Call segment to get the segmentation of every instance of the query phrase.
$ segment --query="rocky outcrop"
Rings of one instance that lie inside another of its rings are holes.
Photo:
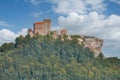
[[[80,35],[80,37],[79,35],[77,39],[79,44],[84,46],[85,48],[89,48],[94,54],[94,56],[95,58],[99,56],[101,53],[102,55],[102,50],[101,49],[103,45],[103,41],[104,40],[100,39],[90,36],[86,36]]]
[[[66,39],[73,41],[71,40],[76,40],[79,44],[86,48],[90,49],[90,52],[91,50],[94,54],[95,59],[97,57],[101,54],[102,54],[102,49],[101,51],[103,44],[103,40],[101,39],[90,36],[78,35],[67,35],[67,31],[63,31],[63,33],[62,33],[58,35],[58,32],[57,34],[58,30],[57,32],[55,31],[54,30],[53,38],[56,39],[59,37],[60,37],[60,38],[63,42],[65,38],[63,36],[64,33],[68,36],[64,36],[66,37]],[[61,37],[61,35],[62,35],[62,36]]]
[[[103,45],[103,41],[104,40],[93,37],[87,37],[83,39],[86,41],[83,42],[84,46],[88,48],[94,53],[94,57],[96,57],[100,55],[101,53],[102,55],[102,53],[101,49]]]
[[[59,31],[53,31],[53,38],[56,39],[59,37],[60,37],[60,38],[63,42],[65,38],[64,37],[66,37],[66,39],[70,40],[73,41],[71,40],[76,40],[79,44],[86,48],[90,49],[90,52],[91,50],[94,54],[95,59],[97,57],[101,54],[102,54],[102,50],[101,49],[103,45],[103,40],[101,39],[96,38],[92,36],[78,35],[67,35],[67,29],[66,31],[65,29],[60,31],[61,33],[60,34],[58,33]],[[62,35],[66,35],[67,36],[64,36]]]

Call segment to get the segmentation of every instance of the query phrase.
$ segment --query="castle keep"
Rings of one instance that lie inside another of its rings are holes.
[[[45,35],[50,34],[51,28],[51,20],[49,19],[44,19],[43,22],[36,22],[33,24],[34,28],[34,30],[30,29],[29,28],[28,33],[31,38],[35,36],[36,34],[41,35]],[[66,29],[62,29],[60,32],[61,37],[64,37],[62,36],[67,35],[67,30]],[[60,33],[56,30],[51,32],[53,32],[53,38],[58,38],[59,34]]]
[[[92,51],[94,53],[94,57],[95,57],[99,56],[102,52],[101,49],[103,45],[103,41],[104,40],[100,39],[94,37],[82,35],[75,35],[71,35],[67,34],[67,30],[65,29],[60,30],[60,32],[56,30],[55,31],[51,31],[51,20],[50,19],[47,19],[43,20],[43,22],[37,22],[33,24],[34,28],[34,30],[30,29],[29,28],[28,33],[31,38],[35,36],[36,34],[39,35],[47,35],[47,34],[51,35],[50,32],[52,32],[52,36],[55,40],[56,39],[60,38],[62,42],[63,41],[65,40],[65,36],[67,40],[74,40],[73,36],[74,38],[76,36],[77,42],[78,40],[79,45],[81,45],[86,48],[89,48],[91,52]]]
[[[50,19],[46,19],[44,20],[42,21],[44,22],[37,22],[33,24],[34,28],[33,32],[31,28],[30,30],[29,28],[28,33],[30,36],[31,37],[35,36],[35,34],[44,35],[50,34],[48,33],[51,31],[50,27],[51,29],[50,25],[51,27],[51,20]]]

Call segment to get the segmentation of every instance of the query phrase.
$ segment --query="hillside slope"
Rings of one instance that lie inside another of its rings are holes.
[[[62,41],[59,39],[54,39],[49,36],[36,36],[32,38],[31,38],[28,36],[24,37],[20,36],[21,37],[16,38],[16,42],[15,44],[11,43],[7,43],[0,47],[0,80],[120,80],[120,59],[114,58],[108,58],[104,59],[102,54],[95,58],[94,57],[93,53],[88,49],[80,45],[75,41],[70,41],[68,40]]]

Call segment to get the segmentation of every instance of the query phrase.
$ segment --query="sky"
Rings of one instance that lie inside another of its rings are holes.
[[[36,22],[41,21],[44,19],[51,19],[52,21],[52,29],[67,29],[70,35],[71,34],[77,34],[93,36],[104,40],[104,44],[102,48],[102,51],[106,58],[107,57],[120,57],[120,13],[120,0],[0,0],[0,45],[1,45],[6,42],[8,43],[10,42],[14,42],[16,37],[17,37],[20,35],[26,36],[28,28],[33,28],[33,23]]]

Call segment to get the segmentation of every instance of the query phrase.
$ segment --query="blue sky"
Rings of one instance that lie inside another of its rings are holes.
[[[5,42],[14,42],[14,40],[17,36],[22,35],[26,35],[27,33],[27,29],[33,27],[33,23],[37,21],[41,21],[46,18],[48,18],[52,19],[52,29],[59,29],[64,28],[68,30],[70,34],[83,34],[88,35],[95,36],[104,40],[103,52],[105,56],[113,56],[120,57],[120,39],[119,41],[120,33],[120,1],[118,0],[0,0],[0,45],[4,43]]]

